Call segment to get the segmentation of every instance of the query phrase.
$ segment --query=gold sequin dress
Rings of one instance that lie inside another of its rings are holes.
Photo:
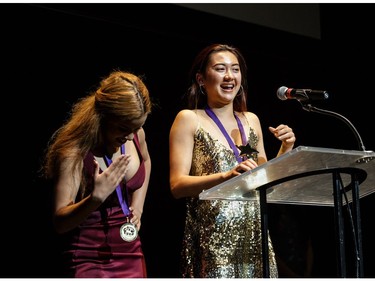
[[[259,201],[205,200],[199,200],[199,198],[187,198],[187,211],[184,234],[182,254],[182,277],[187,278],[263,278],[261,222]],[[216,140],[213,140],[207,131],[199,126],[195,134],[195,144],[193,154],[191,174],[196,176],[212,174],[229,170],[238,164],[232,151]],[[270,238],[268,235],[270,277],[277,279],[278,275],[274,252]],[[250,127],[249,140],[250,146],[254,148],[259,139]]]

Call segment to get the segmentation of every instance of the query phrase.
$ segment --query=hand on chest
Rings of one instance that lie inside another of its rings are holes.
[[[134,142],[130,141],[127,141],[124,145],[124,154],[131,155],[131,159],[128,165],[127,170],[125,176],[125,180],[129,180],[130,179],[134,176],[138,169],[140,165],[140,160],[137,149],[136,148]],[[108,164],[107,161],[105,161],[104,157],[99,157],[95,156],[95,158],[99,164],[100,170],[103,171],[107,168]],[[110,163],[120,155],[121,155],[121,152],[120,147],[112,156],[112,157],[109,162],[111,162]]]

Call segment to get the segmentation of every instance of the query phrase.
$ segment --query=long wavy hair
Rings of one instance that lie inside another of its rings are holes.
[[[207,104],[207,95],[204,94],[196,78],[196,74],[200,73],[203,77],[206,72],[207,65],[212,55],[218,52],[226,51],[230,52],[235,55],[238,60],[240,69],[242,76],[241,85],[240,89],[235,98],[233,102],[234,110],[237,111],[247,111],[247,94],[248,90],[247,73],[247,65],[245,60],[242,54],[238,48],[224,44],[213,44],[208,46],[201,50],[195,58],[192,65],[189,76],[191,83],[189,87],[185,96],[187,101],[187,105],[188,109],[200,109],[204,108]]]
[[[72,108],[68,118],[62,126],[53,134],[48,143],[42,168],[42,175],[47,179],[56,180],[60,172],[61,164],[64,159],[70,159],[72,166],[70,167],[72,174],[77,168],[83,171],[83,159],[91,149],[97,146],[101,138],[101,132],[105,124],[105,120],[114,118],[122,123],[133,119],[137,119],[151,112],[152,106],[148,90],[141,78],[131,73],[115,70],[101,81],[98,88],[87,96],[77,101]],[[83,176],[81,185],[85,183]]]

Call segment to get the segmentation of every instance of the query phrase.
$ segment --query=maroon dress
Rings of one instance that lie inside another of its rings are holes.
[[[127,221],[117,197],[115,190],[100,207],[89,215],[86,220],[73,230],[66,234],[64,238],[64,244],[63,257],[66,264],[69,277],[82,278],[145,278],[147,277],[144,257],[139,236],[132,242],[123,241],[120,235],[120,227]],[[134,141],[140,158],[140,166],[137,172],[126,184],[121,186],[124,198],[126,198],[126,189],[130,199],[133,192],[141,187],[145,178],[145,170],[144,161],[140,152],[138,139],[135,133]],[[88,185],[92,188],[93,178],[94,168],[93,162],[95,157],[90,152],[85,159],[84,164],[87,175]],[[127,200],[128,206],[132,203]],[[88,194],[82,194],[83,197]]]

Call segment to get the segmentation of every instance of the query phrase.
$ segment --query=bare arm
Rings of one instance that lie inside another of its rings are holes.
[[[142,216],[145,199],[148,188],[150,178],[151,170],[151,159],[149,154],[145,137],[144,129],[140,129],[138,133],[139,140],[141,153],[144,160],[145,168],[145,179],[141,188],[137,189],[133,194],[132,199],[132,205],[129,207],[132,212],[133,216],[131,220],[132,223],[136,224],[138,230],[140,229],[141,223],[141,216]]]
[[[258,152],[258,165],[264,164],[268,161],[264,146],[263,135],[260,121],[257,115],[251,112],[246,112],[245,114],[248,119],[249,120],[250,120],[251,127],[255,130],[255,132],[258,137],[258,143],[256,149]]]
[[[275,128],[271,127],[269,127],[270,132],[274,134],[274,136],[282,142],[279,151],[277,155],[277,157],[283,154],[292,150],[294,146],[296,139],[293,131],[289,126],[282,124]]]
[[[55,228],[58,233],[64,233],[74,228],[84,221],[90,213],[97,209],[114,190],[123,178],[130,158],[128,155],[122,155],[113,161],[113,163],[99,175],[99,165],[95,160],[95,180],[93,192],[81,201],[74,202],[78,192],[81,179],[81,170],[76,170],[71,174],[70,170],[71,161],[67,159],[63,161],[60,171],[60,175],[55,186],[55,199],[54,222]]]
[[[275,128],[269,126],[269,131],[279,140],[281,141],[281,145],[276,157],[281,155],[292,150],[294,146],[296,139],[293,131],[288,125],[281,124]],[[258,117],[253,113],[247,111],[246,115],[249,120],[251,120],[251,125],[255,130],[258,137],[258,144],[256,149],[258,150],[258,159],[259,159],[258,163],[259,165],[263,164],[268,161],[267,158],[264,146],[263,136],[260,121]]]
[[[256,163],[252,160],[247,160],[241,163],[231,170],[226,172],[219,173],[203,176],[193,176],[189,175],[192,162],[192,156],[194,145],[194,136],[198,123],[196,114],[190,110],[182,110],[177,115],[172,125],[169,138],[170,158],[170,186],[172,194],[175,198],[179,198],[193,196],[197,196],[204,190],[212,187],[240,174],[242,172],[256,167]]]

